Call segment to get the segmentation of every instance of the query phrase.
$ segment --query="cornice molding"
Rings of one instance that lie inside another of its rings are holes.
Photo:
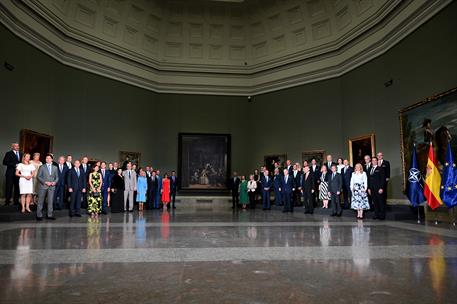
[[[169,64],[155,61],[112,45],[108,46],[103,42],[66,28],[56,18],[47,18],[37,6],[37,1],[6,0],[0,3],[0,21],[13,33],[63,64],[160,93],[204,94],[219,95],[256,95],[332,78],[338,77],[385,53],[391,48],[449,4],[452,0],[422,1],[390,1],[369,20],[359,25],[336,41],[304,52],[248,66],[239,67],[224,65]]]

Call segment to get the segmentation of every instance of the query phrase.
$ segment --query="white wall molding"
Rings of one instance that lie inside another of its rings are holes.
[[[122,1],[123,5],[132,5],[127,12],[117,14],[111,7],[102,7],[94,1],[38,0],[6,0],[0,3],[0,20],[13,33],[64,64],[160,93],[210,94],[221,95],[256,95],[340,76],[384,53],[444,8],[452,0],[418,1],[318,1],[271,1],[264,9],[254,0],[248,5],[252,19],[230,10],[244,4],[215,4],[203,13],[211,21],[201,24],[201,17],[192,16],[192,6],[182,6],[184,13],[179,11],[183,2],[176,1],[165,8],[159,8],[157,2],[152,2],[153,8],[149,11],[146,1]],[[157,52],[169,48],[170,58],[162,54],[152,55],[138,50],[138,45],[129,49],[129,45],[139,33],[144,34],[152,45],[157,37]],[[312,34],[316,40],[305,42],[306,47],[287,47],[291,40],[290,33],[300,35],[301,23],[288,25],[293,18],[306,20],[302,35],[307,37]],[[97,31],[109,32],[104,23],[111,14],[117,20],[113,22],[128,29],[126,35],[111,39]],[[219,60],[207,59],[208,48],[220,42],[228,34],[231,38]],[[144,29],[137,24],[148,24],[145,18],[157,12],[161,12],[159,24],[174,23],[155,32],[150,29]],[[189,55],[177,56],[185,51],[181,46],[187,50]],[[184,30],[189,32],[189,36],[179,34]],[[358,9],[366,10],[358,15]],[[66,10],[75,14],[61,13]],[[340,26],[341,34],[335,33]],[[78,20],[68,19],[70,15]],[[303,16],[308,11],[309,18]],[[356,5],[365,5],[361,9]],[[286,22],[286,16],[292,18]],[[356,15],[361,19],[356,22]]]

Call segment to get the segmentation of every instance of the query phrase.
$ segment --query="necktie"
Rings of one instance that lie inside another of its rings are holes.
[[[373,175],[374,173],[375,168],[374,166],[371,170],[370,175]]]
[[[84,163],[83,168],[84,172],[86,172],[86,165]]]
[[[17,157],[18,160],[20,160],[19,152],[17,151],[15,151],[15,153]]]
[[[59,167],[61,174],[63,169],[62,165],[61,163],[59,166]]]
[[[332,181],[334,179],[335,175],[335,173],[333,173],[332,176]]]
[[[105,171],[106,170],[102,169],[102,176],[103,180],[105,176]]]
[[[78,178],[80,176],[80,172],[78,167],[76,170]]]
[[[50,176],[51,174],[51,165],[48,164],[47,167],[48,165],[48,170]]]
[[[379,164],[382,165],[382,159]]]
[[[131,178],[131,174],[130,170],[128,171],[129,175],[129,180]]]

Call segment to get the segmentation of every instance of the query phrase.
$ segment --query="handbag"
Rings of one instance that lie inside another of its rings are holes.
[[[93,191],[92,196],[96,198],[100,197],[100,192],[94,192]]]

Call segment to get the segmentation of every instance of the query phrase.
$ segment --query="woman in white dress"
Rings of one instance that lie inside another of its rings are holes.
[[[33,183],[34,187],[33,198],[31,203],[37,203],[38,192],[38,188],[37,175],[39,167],[43,164],[42,163],[40,160],[40,153],[34,153],[30,162],[35,168],[35,173],[33,176]]]
[[[351,177],[350,188],[352,192],[351,208],[357,210],[357,219],[363,219],[363,211],[370,208],[368,200],[367,191],[368,187],[367,180],[367,176],[363,169],[362,165],[359,163],[357,163]]]
[[[21,204],[22,208],[21,212],[23,213],[27,212],[31,213],[30,206],[31,198],[34,191],[33,186],[33,178],[35,171],[35,166],[30,163],[30,154],[26,153],[22,157],[22,162],[17,165],[16,170],[16,174],[19,178],[19,185]]]
[[[340,174],[341,174],[342,170],[345,166],[344,164],[344,160],[342,158],[338,158],[337,161],[337,173]]]

